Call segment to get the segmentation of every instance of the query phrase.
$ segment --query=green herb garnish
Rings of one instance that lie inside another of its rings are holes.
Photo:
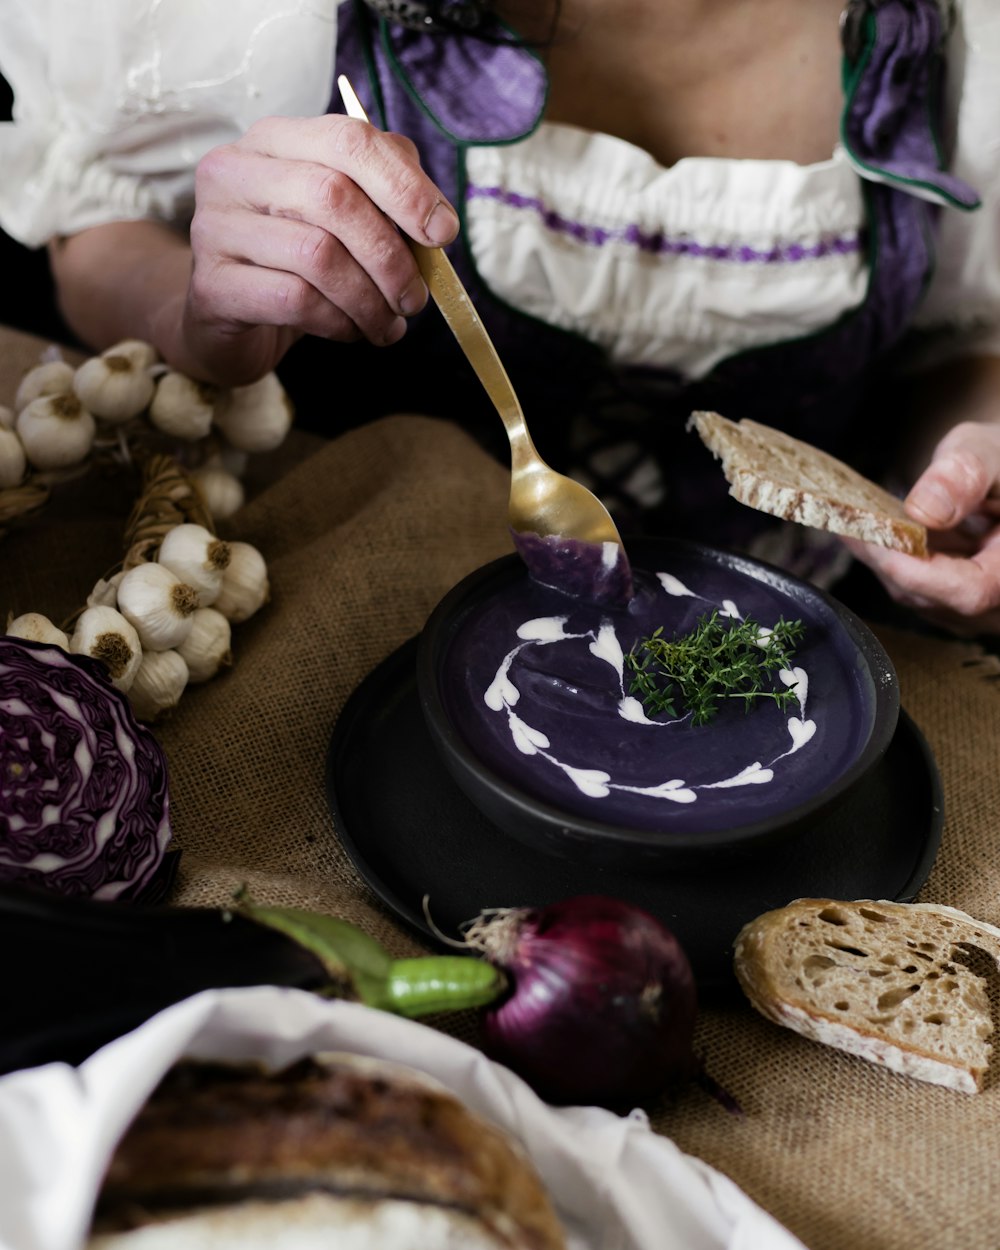
[[[640,699],[648,716],[660,713],[676,716],[678,704],[690,713],[692,726],[707,724],[716,714],[723,699],[743,699],[745,711],[749,711],[753,699],[769,698],[783,708],[796,698],[795,685],[777,687],[765,680],[776,671],[793,667],[793,647],[804,634],[803,622],[780,619],[770,630],[749,617],[723,624],[717,611],[702,616],[692,632],[673,639],[664,638],[662,626],[635,644],[624,659],[632,674],[629,692]]]

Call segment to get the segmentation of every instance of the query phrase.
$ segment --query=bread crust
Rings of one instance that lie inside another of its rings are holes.
[[[758,917],[743,926],[734,943],[734,972],[749,1002],[763,1016],[804,1036],[909,1076],[969,1094],[981,1091],[989,1061],[992,1024],[984,981],[964,963],[968,946],[983,950],[1000,966],[1000,929],[951,907],[933,904],[904,904],[881,900],[802,899]]]
[[[183,1062],[171,1070],[137,1116],[111,1160],[100,1195],[94,1229],[101,1233],[129,1228],[137,1211],[150,1223],[202,1213],[243,1211],[255,1204],[285,1204],[297,1210],[317,1195],[358,1205],[391,1202],[450,1211],[478,1227],[483,1243],[519,1250],[563,1250],[562,1232],[537,1173],[519,1147],[496,1127],[477,1116],[437,1082],[403,1066],[351,1055],[326,1054],[304,1059],[277,1073],[258,1066]]]
[[[894,496],[835,457],[774,428],[746,419],[734,422],[716,413],[697,411],[687,421],[718,460],[730,487],[729,493],[741,503],[774,516],[921,557],[927,556],[927,528],[912,520]]]

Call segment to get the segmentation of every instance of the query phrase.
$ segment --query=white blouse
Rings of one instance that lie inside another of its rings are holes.
[[[865,295],[866,263],[860,243],[863,209],[859,178],[840,149],[825,161],[803,167],[792,162],[687,158],[667,169],[626,141],[547,123],[524,142],[469,152],[468,238],[483,276],[497,294],[536,317],[599,341],[619,362],[667,365],[695,378],[730,353],[827,325]],[[336,0],[246,0],[223,8],[196,0],[0,0],[0,69],[15,91],[15,121],[0,126],[0,226],[30,247],[104,222],[151,217],[183,224],[192,212],[195,164],[209,148],[237,138],[255,119],[268,115],[308,116],[324,112],[330,99],[336,38]],[[984,201],[977,212],[943,209],[935,273],[916,322],[937,332],[945,350],[1000,350],[1000,5],[996,0],[961,0],[948,48],[950,71],[946,137],[954,153],[952,171],[975,187]]]

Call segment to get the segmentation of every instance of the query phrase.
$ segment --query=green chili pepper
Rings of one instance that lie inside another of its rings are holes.
[[[392,964],[387,984],[387,1009],[408,1017],[415,1017],[436,1012],[477,1007],[493,1001],[507,986],[503,972],[478,958],[458,956],[429,956],[397,960]]]
[[[396,960],[375,940],[354,925],[338,918],[293,907],[260,906],[253,903],[244,888],[235,895],[241,915],[280,932],[317,956],[330,978],[332,993],[411,1018],[437,1012],[475,1007],[493,1001],[507,985],[503,972],[475,956],[433,956]]]

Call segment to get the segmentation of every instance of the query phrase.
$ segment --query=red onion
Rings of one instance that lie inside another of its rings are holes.
[[[164,888],[176,858],[166,850],[171,837],[166,760],[161,746],[149,731],[137,723],[126,698],[113,687],[102,664],[86,656],[69,654],[59,647],[0,636],[0,882],[44,888],[66,896],[147,901]]]
[[[536,909],[508,909],[485,913],[465,929],[465,941],[506,972],[513,985],[509,995],[484,1011],[482,1022],[484,1049],[489,1056],[515,1071],[549,1102],[594,1104],[617,1108],[633,1106],[663,1091],[668,1085],[695,1076],[699,1066],[691,1050],[696,1011],[695,982],[687,956],[674,935],[646,911],[611,897],[581,896]]]

